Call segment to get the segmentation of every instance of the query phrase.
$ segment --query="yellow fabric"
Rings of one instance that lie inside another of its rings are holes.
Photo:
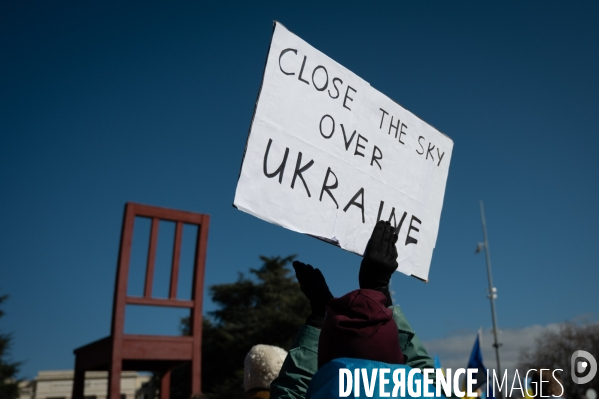
[[[253,389],[247,392],[246,393],[246,399],[269,399],[270,397],[270,391],[265,389],[257,388],[258,389]]]

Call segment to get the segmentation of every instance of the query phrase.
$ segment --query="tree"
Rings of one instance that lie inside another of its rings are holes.
[[[202,389],[212,399],[243,397],[243,365],[246,354],[255,344],[264,344],[275,345],[289,350],[298,329],[304,322],[310,311],[309,302],[301,292],[299,286],[287,265],[292,262],[295,256],[281,257],[260,257],[264,265],[258,269],[250,269],[250,273],[256,279],[249,279],[240,274],[236,283],[213,285],[209,289],[213,302],[218,305],[218,309],[208,314],[212,317],[203,317],[202,369]],[[181,369],[173,374],[172,396],[180,398],[189,397],[189,393],[182,389],[186,384],[182,381],[189,381],[189,369]],[[185,335],[189,330],[189,319],[183,319],[180,327]]]
[[[518,368],[521,373],[531,369],[562,369],[561,378],[565,392],[563,396],[569,398],[579,398],[590,388],[599,391],[599,378],[595,377],[589,383],[580,385],[573,382],[571,376],[571,355],[578,350],[585,350],[595,357],[595,359],[599,359],[599,323],[578,325],[570,323],[561,324],[557,331],[547,331],[537,338],[535,348],[531,351],[525,351],[520,356]]]
[[[3,334],[0,334],[0,398],[7,399],[16,399],[19,395],[18,381],[16,377],[19,371],[20,363],[18,362],[10,362],[8,358],[12,339],[11,335],[7,333]],[[0,297],[0,305],[9,297],[5,295]],[[5,314],[0,308],[0,318]]]

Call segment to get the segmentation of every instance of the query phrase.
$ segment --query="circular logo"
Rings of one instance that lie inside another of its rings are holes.
[[[597,364],[596,360],[593,355],[586,351],[582,350],[577,350],[572,354],[571,359],[571,374],[573,382],[577,384],[585,384],[591,381],[595,376],[597,372]],[[584,373],[588,370],[588,375],[581,377],[577,376]]]

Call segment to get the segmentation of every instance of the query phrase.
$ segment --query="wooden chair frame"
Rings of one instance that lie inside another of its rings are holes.
[[[201,393],[202,302],[209,221],[209,215],[188,212],[144,205],[130,202],[126,204],[123,221],[114,295],[111,334],[107,337],[74,350],[75,358],[75,372],[72,399],[84,399],[85,372],[95,370],[107,370],[109,374],[107,399],[120,399],[121,370],[149,371],[161,372],[160,399],[168,399],[170,392],[170,374],[172,368],[186,362],[191,363],[191,393]],[[190,309],[190,336],[165,336],[125,334],[124,329],[126,305],[139,305],[184,308]],[[143,297],[128,296],[127,289],[135,217],[151,218],[151,227]],[[176,222],[175,233],[168,298],[153,298],[152,292],[159,223],[162,220]],[[177,300],[177,293],[181,247],[184,224],[198,225],[198,229],[194,259],[192,291],[191,300]]]

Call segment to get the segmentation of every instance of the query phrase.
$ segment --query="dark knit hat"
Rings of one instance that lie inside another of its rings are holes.
[[[329,301],[327,307],[327,312],[319,339],[318,354],[318,368],[336,358],[345,357],[374,360],[392,364],[404,364],[404,356],[400,347],[397,327],[392,317],[392,310],[385,306],[386,298],[382,292],[368,289],[360,289],[351,292],[339,298],[334,298]]]

